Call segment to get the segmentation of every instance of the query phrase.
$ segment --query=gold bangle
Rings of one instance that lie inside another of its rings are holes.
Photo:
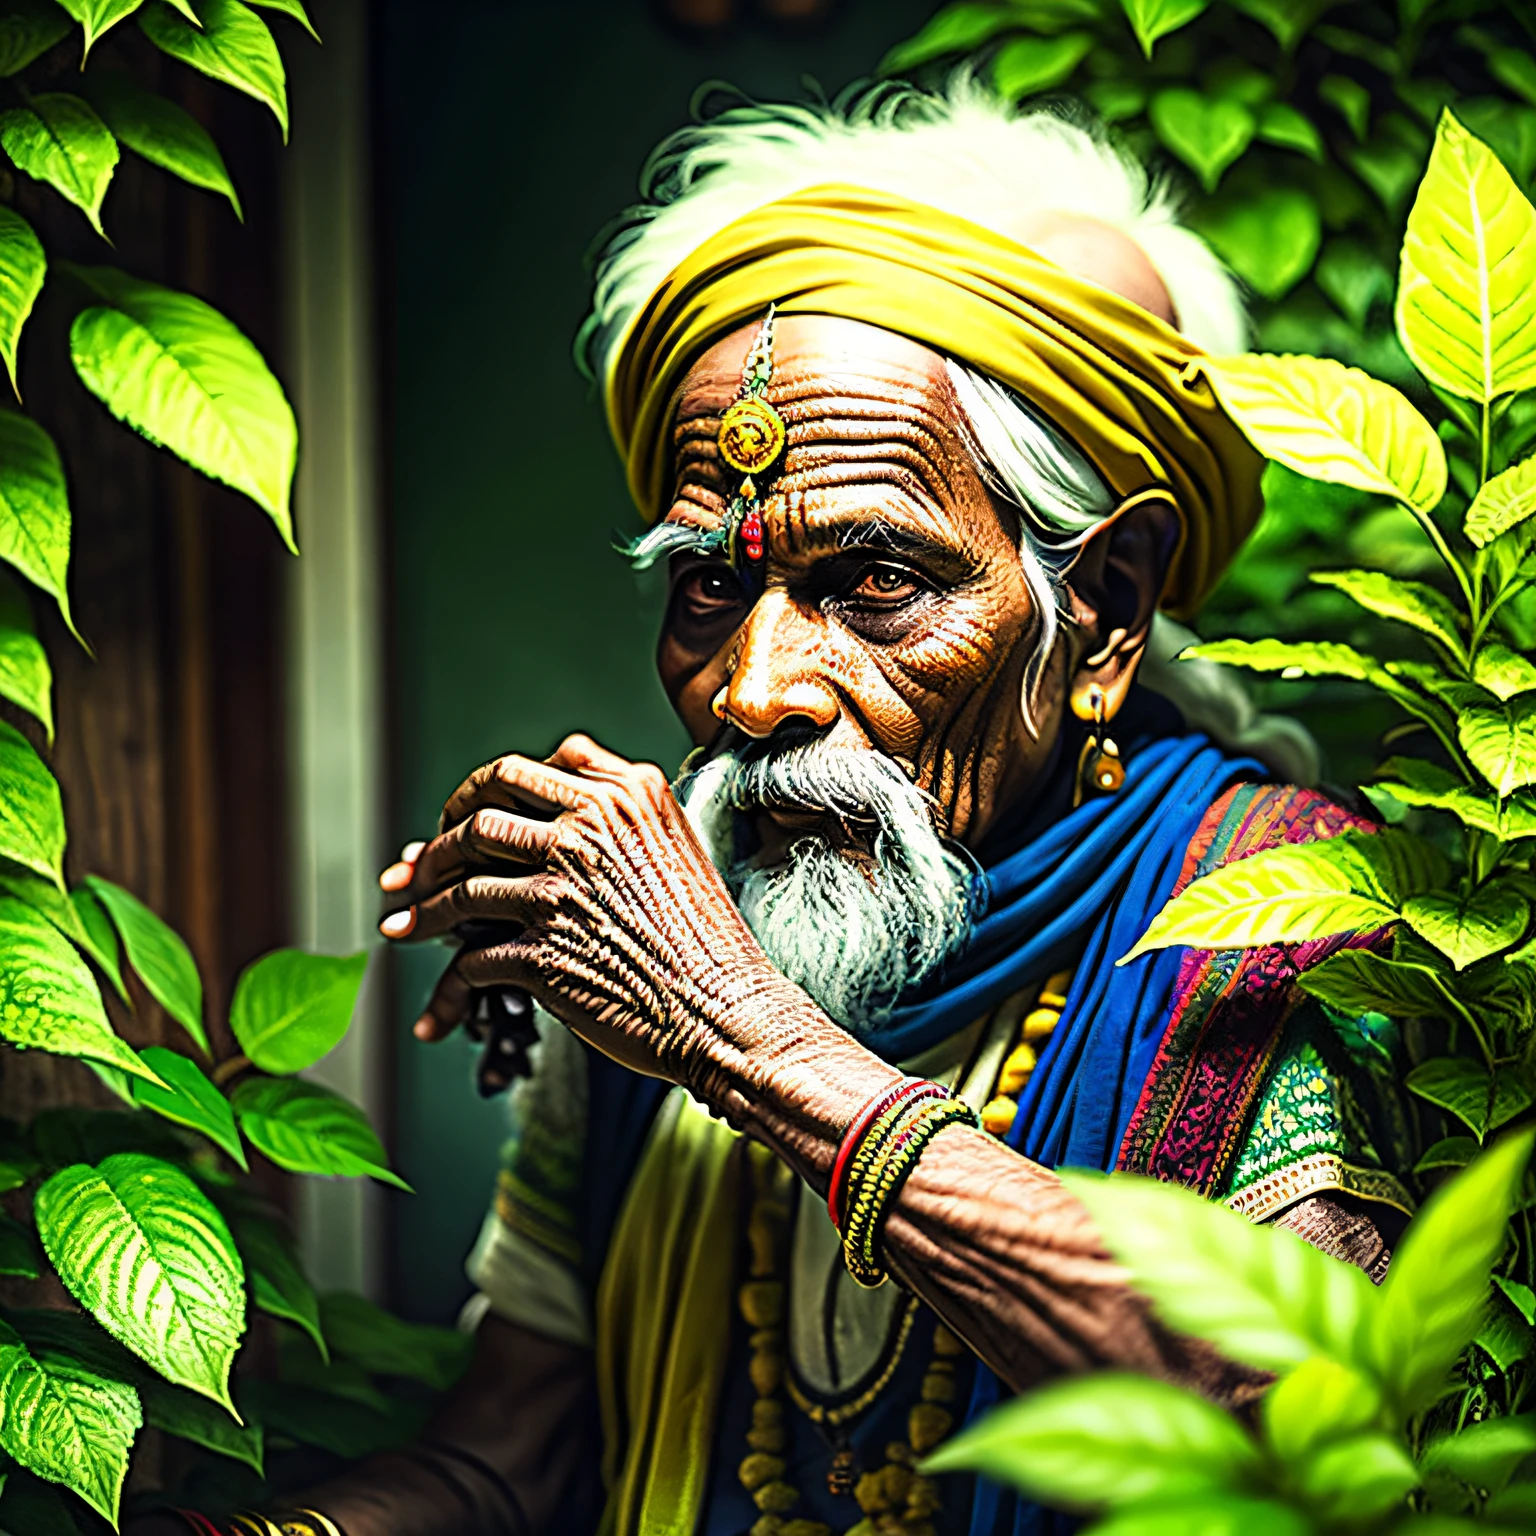
[[[231,1522],[239,1536],[281,1536],[280,1528],[263,1515],[254,1511],[241,1511],[231,1516]]]
[[[279,1521],[278,1528],[282,1536],[344,1536],[336,1524],[321,1512],[307,1508],[299,1508],[286,1513]]]
[[[960,1123],[976,1126],[976,1115],[969,1105],[957,1099],[926,1100],[919,1104],[896,1136],[888,1138],[877,1154],[873,1167],[852,1201],[843,1243],[843,1259],[852,1278],[864,1288],[876,1288],[888,1278],[877,1257],[878,1238],[890,1209],[900,1189],[932,1139],[950,1125]]]

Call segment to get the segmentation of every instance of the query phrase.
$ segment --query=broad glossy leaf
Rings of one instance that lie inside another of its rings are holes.
[[[1340,1437],[1357,1434],[1370,1426],[1382,1410],[1381,1390],[1360,1373],[1326,1356],[1312,1356],[1283,1377],[1266,1393],[1259,1408],[1265,1439],[1284,1464],[1296,1464],[1316,1448]]]
[[[1492,1080],[1481,1062],[1463,1057],[1433,1059],[1422,1063],[1411,1071],[1405,1081],[1412,1092],[1446,1110],[1461,1120],[1480,1138],[1517,1114],[1530,1103],[1530,1095],[1516,1076],[1505,1071]]]
[[[1243,357],[1207,360],[1204,366],[1223,407],[1259,451],[1302,475],[1401,500],[1425,514],[1443,497],[1447,481],[1445,453],[1435,430],[1399,391],[1359,370],[1328,359],[1289,355],[1251,354]]]
[[[92,45],[112,27],[141,7],[145,0],[58,0],[59,4],[82,26],[84,34],[84,56],[88,56]]]
[[[1434,588],[1423,583],[1401,580],[1374,570],[1316,571],[1311,578],[1314,583],[1339,590],[1363,608],[1382,617],[1406,624],[1436,639],[1460,661],[1465,658],[1465,648],[1460,634],[1457,611],[1447,598]]]
[[[1238,195],[1226,195],[1200,214],[1198,230],[1224,260],[1255,292],[1268,299],[1280,298],[1305,276],[1312,266],[1321,240],[1321,216],[1315,200],[1300,189],[1274,186]]]
[[[129,1001],[121,972],[119,943],[112,921],[99,901],[87,887],[81,886],[70,892],[69,903],[75,915],[79,931],[78,936],[62,928],[109,978],[118,994],[125,1002]]]
[[[146,1425],[250,1466],[260,1475],[263,1471],[264,1453],[264,1435],[260,1424],[241,1424],[225,1408],[183,1388],[176,1387],[147,1374],[139,1389]]]
[[[39,1274],[36,1253],[30,1232],[20,1223],[8,1216],[0,1214],[0,1276],[36,1279]]]
[[[139,1077],[153,1076],[134,1051],[112,1031],[95,981],[80,954],[42,914],[16,897],[0,895],[0,1036],[15,1046],[100,1061]]]
[[[1428,846],[1388,829],[1374,836],[1353,834],[1318,842],[1267,849],[1196,879],[1164,907],[1125,960],[1154,949],[1183,945],[1205,949],[1247,948],[1265,944],[1321,938],[1341,933],[1373,931],[1395,921],[1401,901],[1437,883],[1433,876],[1441,872]]]
[[[1481,647],[1474,661],[1473,677],[1477,685],[1492,693],[1501,701],[1505,701],[1517,694],[1536,690],[1536,665],[1527,657],[1495,641]]]
[[[1439,990],[1428,968],[1391,960],[1367,950],[1345,948],[1302,973],[1298,980],[1303,989],[1349,1016],[1375,1011],[1398,1020],[1416,1017],[1455,1017],[1454,1011]]]
[[[1431,893],[1409,898],[1402,907],[1403,918],[1424,939],[1447,956],[1458,971],[1501,950],[1512,947],[1522,936],[1531,913],[1527,901],[1509,883],[1496,881],[1477,888],[1464,903],[1454,895]]]
[[[96,1169],[80,1163],[57,1172],[36,1194],[35,1209],[40,1236],[56,1270],[74,1296],[111,1334],[167,1378],[231,1408],[227,1377],[246,1324],[242,1267],[223,1217],[184,1171],[138,1152],[109,1156]]]
[[[944,6],[912,37],[894,47],[881,60],[877,73],[884,76],[906,73],[938,58],[975,49],[1018,24],[1010,9],[988,0],[963,0],[959,3]]]
[[[160,1087],[138,1080],[132,1085],[133,1101],[173,1122],[204,1134],[224,1151],[243,1169],[248,1168],[232,1111],[226,1098],[189,1058],[163,1047],[150,1045],[141,1051],[141,1057],[166,1086]]]
[[[1508,1375],[1515,1366],[1530,1357],[1536,1340],[1536,1332],[1506,1306],[1496,1300],[1487,1310],[1473,1341],[1474,1345],[1488,1355],[1501,1373]]]
[[[1305,37],[1319,17],[1342,0],[1228,0],[1233,8],[1253,18],[1270,30],[1286,53],[1292,52],[1300,40]]]
[[[1240,1490],[1259,1465],[1258,1449],[1230,1416],[1183,1388],[1137,1375],[1107,1374],[1056,1382],[1000,1407],[944,1444],[923,1463],[925,1472],[971,1471],[1004,1482],[1051,1506],[1089,1509],[1148,1500],[1168,1501],[1191,1494]]]
[[[287,16],[300,23],[317,42],[321,40],[310,19],[301,0],[249,0],[250,4],[258,9],[271,10]],[[1063,8],[1070,8],[1064,4]]]
[[[0,145],[20,171],[52,186],[61,196],[81,209],[97,233],[104,235],[100,217],[101,206],[120,156],[116,140],[87,102],[69,93],[46,93],[29,97],[26,104],[0,112]]]
[[[1457,722],[1458,739],[1469,760],[1501,797],[1536,781],[1536,698],[1521,696],[1493,707],[1472,707],[1461,712]]]
[[[19,899],[42,914],[68,939],[107,974],[119,994],[127,1001],[118,968],[116,939],[109,922],[88,891],[79,888],[67,895],[49,880],[6,866],[0,866],[0,890]]]
[[[0,558],[56,600],[66,623],[73,631],[66,586],[70,544],[71,515],[63,470],[56,447],[43,429],[19,412],[0,410]]]
[[[1019,36],[1006,42],[998,51],[992,66],[994,84],[998,94],[1010,101],[1017,101],[1037,93],[1054,90],[1068,79],[1093,46],[1093,35],[1086,31],[1073,31],[1054,37]]]
[[[1429,167],[1412,209],[1403,246],[1396,312],[1398,335],[1415,366],[1432,383],[1457,396],[1483,402],[1536,383],[1536,211],[1495,155],[1448,111],[1441,118]]]
[[[1372,683],[1391,680],[1379,663],[1346,645],[1332,642],[1290,642],[1268,639],[1254,641],[1229,639],[1207,642],[1188,648],[1181,656],[1266,672],[1277,672],[1287,677],[1331,676]]]
[[[1536,1325],[1536,1293],[1531,1287],[1503,1276],[1494,1275],[1494,1284],[1516,1309],[1527,1324]]]
[[[1373,246],[1363,241],[1350,238],[1336,238],[1329,241],[1318,262],[1315,275],[1318,286],[1358,330],[1363,330],[1371,312],[1377,303],[1391,299],[1394,287],[1394,274]]]
[[[1186,87],[1171,87],[1158,91],[1152,98],[1147,114],[1161,143],[1195,172],[1206,192],[1214,192],[1225,170],[1240,157],[1254,137],[1258,123],[1253,112],[1240,102],[1220,97],[1210,97]]]
[[[288,116],[284,67],[271,33],[258,15],[239,0],[193,0],[200,27],[196,27],[158,0],[153,0],[142,12],[140,26],[152,42],[165,53],[269,106],[287,140]]]
[[[195,297],[135,279],[112,268],[71,268],[104,302],[77,315],[71,330],[72,360],[82,380],[115,415],[196,468],[251,497],[272,517],[289,548],[293,548],[289,499],[297,452],[296,421],[279,384],[250,340],[218,312]]]
[[[43,1478],[71,1489],[115,1525],[130,1447],[142,1421],[138,1399],[130,1385],[102,1376],[51,1351],[35,1355],[10,1327],[0,1323],[0,1446],[25,1468]]]
[[[203,997],[200,977],[194,960],[184,941],[143,903],[121,887],[98,876],[87,876],[83,883],[99,899],[111,917],[123,941],[128,960],[154,999],[183,1027],[206,1056],[211,1053],[202,1017]]]
[[[1426,1472],[1446,1474],[1475,1487],[1496,1492],[1502,1489],[1521,1462],[1536,1451],[1536,1413],[1494,1418],[1472,1424],[1457,1433],[1443,1436],[1430,1442],[1423,1451],[1422,1466]]]
[[[1369,90],[1356,80],[1344,75],[1330,74],[1319,80],[1317,91],[1320,99],[1339,113],[1357,141],[1364,142],[1369,134],[1371,99]]]
[[[11,725],[0,721],[0,856],[63,885],[61,869],[66,836],[61,799],[56,781],[25,737]]]
[[[1319,164],[1325,160],[1326,153],[1322,135],[1311,120],[1295,108],[1283,102],[1269,102],[1258,111],[1257,137],[1262,141],[1283,148],[1292,149]]]
[[[289,1078],[244,1080],[231,1099],[242,1130],[251,1144],[278,1165],[291,1171],[348,1176],[368,1175],[406,1189],[410,1187],[387,1167],[387,1154],[361,1111],[342,1097],[311,1083]]]
[[[365,951],[348,957],[321,956],[294,949],[282,949],[262,957],[245,969],[236,985],[230,1012],[230,1026],[246,1057],[262,1071],[282,1075],[300,1072],[319,1061],[342,1039],[350,1023],[368,959]]]
[[[180,106],[161,95],[142,89],[127,73],[112,71],[93,77],[89,83],[90,98],[119,142],[145,159],[189,183],[226,196],[238,218],[242,216],[239,200],[219,149],[203,126]]]
[[[398,1376],[420,1381],[440,1391],[447,1390],[461,1377],[471,1361],[472,1344],[459,1330],[407,1323],[362,1297],[351,1293],[331,1293],[321,1301],[322,1328],[334,1354],[341,1360],[351,1361],[373,1375]]]
[[[53,721],[51,705],[51,670],[46,653],[37,639],[30,606],[19,586],[8,573],[0,568],[0,696],[28,712],[43,725],[49,742],[53,741]]]
[[[1413,1171],[1419,1173],[1446,1168],[1463,1168],[1473,1160],[1480,1150],[1478,1142],[1467,1136],[1444,1137],[1428,1149],[1415,1163]]]
[[[1487,481],[1474,497],[1465,519],[1464,530],[1469,542],[1482,549],[1500,535],[1524,521],[1536,512],[1536,455],[1514,465]]]
[[[1433,1195],[1410,1224],[1382,1286],[1372,1328],[1373,1354],[1378,1370],[1404,1417],[1434,1402],[1452,1365],[1475,1333],[1487,1303],[1491,1266],[1503,1246],[1506,1226],[1528,1167],[1536,1128],[1507,1135]]]
[[[0,16],[0,77],[13,76],[67,36],[72,27],[70,21],[54,0],[9,0]]]
[[[1311,1507],[1325,1509],[1345,1529],[1360,1529],[1404,1503],[1409,1493],[1420,1483],[1417,1468],[1400,1440],[1377,1431],[1358,1435],[1323,1447],[1301,1465],[1294,1478],[1300,1493]]]
[[[1155,44],[1160,38],[1187,25],[1207,9],[1212,0],[1121,0],[1122,7],[1145,56],[1150,60]]]
[[[20,398],[17,374],[17,357],[21,331],[42,288],[46,272],[46,258],[42,245],[29,223],[11,208],[0,208],[0,351],[14,390]]]
[[[1299,1510],[1273,1500],[1234,1494],[1216,1494],[1129,1505],[1086,1527],[1086,1536],[1314,1536],[1315,1527]]]
[[[1536,798],[1519,794],[1503,800],[1471,787],[1457,774],[1424,760],[1394,758],[1381,765],[1382,787],[1404,805],[1440,809],[1451,812],[1469,826],[1508,841],[1536,834]]]
[[[1113,1256],[1130,1271],[1134,1284],[1171,1329],[1207,1340],[1232,1359],[1280,1372],[1320,1352],[1347,1363],[1356,1357],[1358,1341],[1374,1302],[1374,1288],[1361,1271],[1330,1259],[1283,1229],[1253,1225],[1237,1213],[1175,1185],[1124,1175],[1109,1177],[1067,1171],[1062,1179],[1089,1210]]]
[[[291,1241],[274,1220],[248,1212],[231,1214],[231,1226],[251,1287],[252,1300],[258,1309],[299,1326],[312,1339],[323,1359],[329,1360],[328,1346],[321,1328],[319,1300],[299,1264]]]

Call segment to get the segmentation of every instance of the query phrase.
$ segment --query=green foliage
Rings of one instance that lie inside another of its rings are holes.
[[[225,1097],[190,1059],[164,1047],[152,1046],[141,1051],[141,1059],[156,1073],[164,1087],[137,1080],[130,1087],[135,1102],[173,1122],[201,1133],[223,1150],[243,1169],[247,1167],[231,1107]]]
[[[317,1085],[294,1079],[261,1078],[244,1080],[235,1091],[232,1102],[241,1129],[249,1142],[277,1165],[294,1172],[349,1176],[368,1175],[406,1190],[410,1187],[387,1167],[387,1155],[359,1108],[340,1096]]]
[[[19,397],[16,369],[20,334],[41,290],[46,272],[46,255],[32,227],[18,214],[8,208],[0,208],[0,356],[4,359],[11,382]]]
[[[285,71],[277,47],[265,23],[241,0],[194,0],[195,23],[178,14],[160,0],[152,0],[141,14],[141,28],[160,50],[214,79],[248,95],[271,108],[286,141],[288,126]]]
[[[927,1459],[923,1471],[981,1471],[1052,1505],[1103,1516],[1089,1534],[1193,1531],[1315,1533],[1424,1531],[1493,1497],[1508,1498],[1536,1443],[1532,1416],[1478,1423],[1424,1440],[1415,1430],[1487,1314],[1490,1281],[1536,1140],[1530,1129],[1505,1138],[1432,1197],[1413,1223],[1379,1290],[1357,1269],[1323,1255],[1281,1229],[1256,1225],[1177,1186],[1123,1176],[1068,1174],[1065,1181],[1092,1213],[1106,1244],[1168,1327],[1216,1346],[1227,1357],[1277,1373],[1255,1424],[1242,1425],[1185,1388],[1105,1373],[1057,1382],[992,1412]]]
[[[29,98],[26,104],[0,112],[0,145],[19,170],[47,184],[84,212],[94,230],[102,235],[101,206],[119,159],[118,143],[88,103],[70,93],[47,93]]]
[[[30,419],[18,413],[0,410],[0,558],[56,600],[66,623],[73,627],[65,584],[69,557],[71,518],[63,470],[57,451],[50,437]]]
[[[291,1241],[276,1221],[260,1213],[239,1210],[230,1214],[231,1225],[244,1262],[253,1302],[259,1310],[297,1325],[309,1336],[324,1360],[329,1361],[328,1346],[321,1327],[319,1300],[298,1262]]]
[[[341,1040],[350,1022],[367,963],[366,953],[345,957],[320,956],[286,948],[268,954],[248,967],[237,982],[230,1010],[230,1025],[246,1057],[258,1068],[274,1074],[298,1073],[319,1061]]]
[[[323,1332],[335,1357],[355,1363],[371,1374],[412,1378],[442,1391],[460,1377],[468,1366],[473,1342],[457,1330],[408,1324],[357,1295],[339,1293],[326,1296],[320,1306]]]
[[[0,696],[28,712],[42,724],[51,745],[53,734],[53,722],[51,702],[51,670],[46,654],[36,636],[30,607],[15,581],[6,573],[0,571]]]

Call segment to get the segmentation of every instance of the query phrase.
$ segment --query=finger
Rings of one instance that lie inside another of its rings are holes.
[[[493,806],[515,811],[554,814],[580,805],[587,794],[578,779],[551,766],[513,753],[480,767],[454,792],[445,805],[439,826],[444,830],[465,820],[482,806]]]
[[[378,882],[381,889],[387,892],[402,890],[410,884],[416,862],[427,845],[423,840],[408,842],[401,850],[399,861],[389,866],[380,874]]]
[[[387,938],[417,942],[449,935],[462,924],[474,920],[523,925],[549,916],[568,886],[558,877],[543,874],[515,877],[472,875],[414,905],[408,912],[391,914],[380,923],[380,930]]]
[[[415,1023],[413,1031],[417,1038],[427,1041],[438,1041],[444,1039],[469,1018],[474,1002],[474,989],[465,979],[458,968],[462,953],[440,977],[422,1014]]]
[[[547,761],[550,766],[570,773],[586,775],[612,780],[618,779],[633,771],[635,763],[605,748],[584,733],[576,733],[566,737]]]
[[[500,809],[484,807],[428,844],[416,863],[405,900],[421,900],[461,880],[469,870],[507,862],[526,867],[541,865],[558,838],[554,822],[531,820]]]

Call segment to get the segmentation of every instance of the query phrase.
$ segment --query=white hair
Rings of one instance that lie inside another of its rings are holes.
[[[1202,239],[1179,224],[1173,190],[1085,122],[1043,108],[1021,113],[962,71],[937,93],[894,81],[858,87],[832,102],[797,104],[741,103],[663,140],[641,173],[642,203],[628,210],[607,236],[597,261],[594,306],[578,342],[578,354],[595,378],[606,380],[634,317],[669,273],[699,246],[754,209],[817,185],[845,182],[902,197],[1012,236],[1036,214],[1056,212],[1090,217],[1124,232],[1142,249],[1164,284],[1184,334],[1217,355],[1243,351],[1248,330],[1237,284]]]

